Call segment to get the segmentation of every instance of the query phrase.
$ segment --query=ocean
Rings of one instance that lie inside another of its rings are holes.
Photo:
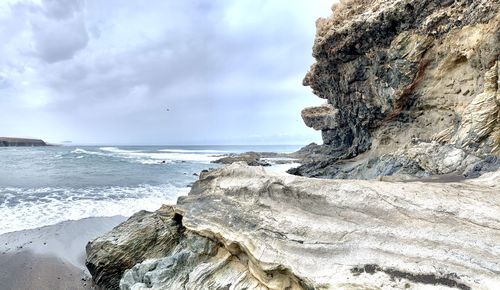
[[[116,215],[129,216],[140,210],[155,210],[163,204],[174,204],[177,198],[188,193],[190,184],[197,180],[196,174],[205,169],[220,167],[220,165],[211,163],[222,155],[230,153],[240,153],[248,151],[291,152],[298,150],[301,146],[52,146],[48,147],[12,147],[0,148],[0,234],[15,231],[35,228],[69,220],[76,220],[89,217],[115,216]],[[278,172],[286,168],[277,168]]]

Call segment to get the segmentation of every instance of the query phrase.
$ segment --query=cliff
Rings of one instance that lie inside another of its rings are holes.
[[[499,1],[481,0],[440,1],[436,0],[421,0],[417,1],[359,0],[342,2],[334,7],[332,17],[317,20],[317,33],[313,49],[316,62],[304,78],[304,85],[311,87],[317,96],[326,100],[326,105],[303,109],[302,116],[307,126],[321,131],[324,145],[311,148],[310,158],[306,164],[290,172],[298,175],[333,178],[370,178],[386,175],[424,176],[446,174],[474,176],[479,172],[498,168],[500,149],[500,111],[499,76],[500,24]]]
[[[107,289],[194,289],[443,289],[447,287],[459,289],[495,289],[495,285],[500,285],[500,218],[500,172],[460,183],[444,183],[359,181],[314,179],[283,174],[270,174],[261,167],[251,167],[239,163],[201,174],[188,196],[180,198],[176,206],[166,206],[154,213],[140,212],[109,233],[89,243],[87,250],[87,265],[96,282]]]
[[[0,137],[0,147],[21,146],[47,146],[47,144],[42,140],[36,139],[16,138],[4,137]]]
[[[304,165],[290,172],[301,176],[268,173],[262,166],[250,167],[242,163],[234,163],[219,169],[202,172],[188,195],[180,198],[175,206],[164,206],[156,212],[140,212],[107,234],[90,242],[87,247],[87,266],[96,283],[106,289],[379,289],[497,289],[500,284],[500,151],[500,102],[498,93],[500,1],[496,0],[417,0],[358,0],[344,1],[334,7],[332,17],[317,21],[317,35],[313,50],[316,61],[303,81],[327,104],[303,110],[302,117],[307,125],[322,132],[324,145],[311,144],[298,152],[298,156],[306,156]],[[229,163],[240,160],[253,165],[260,156],[248,154],[242,157],[233,156],[222,161]]]

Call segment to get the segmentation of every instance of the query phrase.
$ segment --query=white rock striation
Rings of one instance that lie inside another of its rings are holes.
[[[200,246],[195,242],[182,242],[164,258],[148,260],[126,271],[121,283],[121,289],[405,289],[495,289],[500,283],[500,172],[487,174],[478,179],[457,183],[392,182],[313,179],[282,174],[271,174],[259,167],[249,167],[242,164],[235,164],[203,174],[188,196],[180,198],[175,209],[189,238],[210,243],[212,247]],[[180,258],[183,253],[192,258]]]

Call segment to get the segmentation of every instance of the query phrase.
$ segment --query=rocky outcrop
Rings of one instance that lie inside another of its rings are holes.
[[[500,159],[499,38],[499,0],[418,0],[350,0],[334,6],[332,17],[317,21],[317,35],[313,51],[316,61],[303,81],[327,104],[303,110],[302,117],[307,125],[322,132],[324,145],[310,144],[292,156],[300,156],[304,165],[289,172],[299,175],[330,178],[380,179],[376,180],[341,180],[321,179],[266,172],[262,166],[250,167],[245,165],[264,160],[261,155],[231,156],[220,162],[232,165],[202,173],[188,195],[180,198],[175,206],[165,206],[153,213],[140,212],[106,235],[91,242],[87,247],[87,265],[96,283],[108,289],[384,289],[496,289],[500,283]]]
[[[4,137],[0,137],[0,147],[21,146],[25,147],[28,146],[47,146],[47,145],[43,140],[35,139],[15,138]]]
[[[224,164],[226,165],[238,162],[243,162],[250,166],[270,166],[274,164],[287,164],[291,163],[298,162],[304,158],[306,154],[302,154],[300,150],[299,152],[289,153],[265,152],[255,152],[233,153],[229,154],[218,159],[211,163]]]
[[[116,227],[110,232],[94,240],[87,245],[87,256],[86,265],[93,278],[96,283],[106,289],[117,289],[122,275],[124,271],[149,258],[160,258],[170,253],[172,248],[178,244],[180,225],[173,212],[169,207],[163,207],[153,214],[149,212],[142,211],[135,214],[125,222]]]
[[[458,175],[468,175],[462,165],[470,161],[464,159],[455,167],[448,167],[444,172],[436,167],[430,168],[412,156],[425,154],[427,149],[417,152],[419,148],[436,148],[435,143],[442,146],[443,159],[461,149],[461,155],[478,159],[477,166],[481,167],[485,159],[490,160],[488,167],[492,169],[498,168],[498,162],[490,163],[500,155],[500,99],[499,95],[500,2],[487,0],[465,0],[449,1],[427,0],[416,1],[406,0],[351,0],[335,5],[331,17],[317,21],[317,33],[313,51],[316,62],[305,77],[304,84],[311,87],[317,96],[327,101],[323,106],[303,109],[302,116],[307,126],[321,130],[325,148],[319,149],[323,154],[310,159],[306,164],[290,172],[298,175],[333,178],[372,178],[382,175],[420,175],[446,174],[451,171]],[[390,169],[380,171],[377,167]]]
[[[251,167],[241,164],[232,165],[201,174],[188,196],[180,198],[176,207],[164,207],[155,213],[140,213],[110,233],[94,241],[87,246],[88,263],[95,280],[107,289],[117,289],[119,280],[120,289],[405,289],[494,289],[500,282],[500,194],[500,172],[487,174],[478,179],[456,183],[440,183],[328,180],[304,178],[285,174],[269,174],[261,167]],[[134,266],[132,261],[141,262]]]
[[[255,152],[244,152],[246,153],[238,154],[231,154],[227,156],[222,157],[214,161],[213,162],[213,163],[224,164],[231,164],[237,162],[245,162],[247,165],[252,166],[270,166],[270,164],[262,159],[262,154]]]

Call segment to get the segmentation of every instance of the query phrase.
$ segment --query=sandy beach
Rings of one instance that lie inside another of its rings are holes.
[[[7,233],[0,236],[0,290],[54,290],[95,289],[91,282],[85,267],[85,247],[88,241],[108,231],[125,219],[125,217],[117,216],[115,217],[90,218],[74,221],[68,221],[53,225],[29,230]]]

